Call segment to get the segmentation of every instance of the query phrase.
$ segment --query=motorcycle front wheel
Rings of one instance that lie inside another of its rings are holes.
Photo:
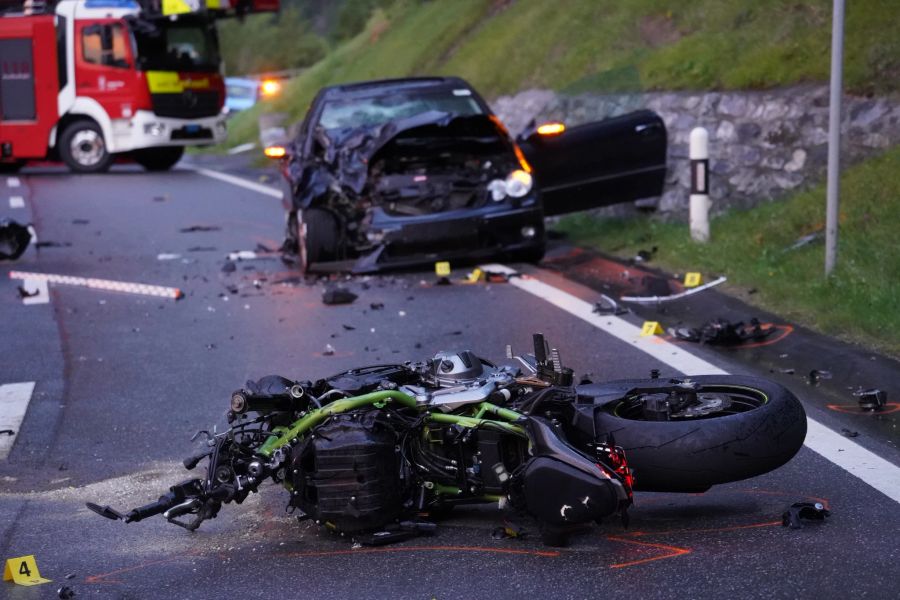
[[[702,492],[714,485],[758,476],[780,467],[798,452],[806,436],[806,414],[796,396],[779,384],[763,379],[744,376],[695,376],[690,380],[698,384],[696,401],[679,411],[663,416],[654,411],[646,394],[634,394],[606,404],[595,412],[595,431],[600,441],[611,433],[616,445],[624,448],[629,465],[635,472],[635,490],[666,492]]]

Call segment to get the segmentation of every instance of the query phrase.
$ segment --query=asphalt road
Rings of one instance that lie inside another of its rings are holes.
[[[895,597],[900,589],[899,504],[806,447],[787,466],[760,478],[716,487],[702,495],[638,494],[629,529],[610,521],[575,538],[569,548],[549,549],[533,537],[493,540],[490,533],[502,519],[490,506],[458,510],[434,536],[380,549],[360,548],[285,514],[285,491],[268,485],[241,506],[230,505],[193,535],[157,519],[129,525],[103,520],[83,507],[86,500],[126,509],[152,500],[186,475],[179,462],[196,448],[189,440],[197,430],[223,425],[229,394],[246,380],[273,373],[312,379],[360,365],[424,358],[439,350],[469,348],[488,357],[502,357],[506,343],[527,351],[532,331],[543,331],[578,374],[592,372],[596,379],[646,376],[652,368],[673,376],[674,368],[510,284],[432,286],[430,271],[349,280],[345,284],[361,296],[353,305],[326,308],[320,301],[323,283],[303,283],[273,255],[236,263],[233,272],[223,272],[228,252],[278,247],[284,218],[277,199],[181,168],[159,176],[120,166],[107,176],[75,176],[53,169],[21,175],[16,189],[0,177],[0,215],[33,222],[45,247],[30,250],[11,269],[168,286],[184,290],[180,301],[64,285],[50,285],[48,303],[24,305],[15,290],[21,281],[0,279],[0,384],[36,382],[27,411],[8,458],[0,461],[0,559],[32,554],[49,584],[28,588],[2,583],[0,598],[50,598],[65,584],[81,598],[375,597],[414,598],[600,597],[615,593],[641,598],[700,598]],[[834,514],[826,523],[794,531],[780,527],[780,514],[793,502],[815,498],[826,502]],[[843,415],[822,413],[810,389],[796,389],[811,415],[838,432]],[[538,269],[532,275],[590,301],[596,293]],[[698,348],[697,355],[731,373],[753,373],[753,368]],[[897,465],[900,461],[889,445],[874,438],[857,441]],[[23,198],[24,208],[10,208],[7,198],[14,194]]]

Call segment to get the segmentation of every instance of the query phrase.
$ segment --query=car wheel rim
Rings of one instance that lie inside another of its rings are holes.
[[[91,130],[79,130],[72,138],[70,144],[70,151],[73,158],[78,164],[85,166],[93,166],[99,163],[105,157],[105,145],[102,137],[98,132]]]

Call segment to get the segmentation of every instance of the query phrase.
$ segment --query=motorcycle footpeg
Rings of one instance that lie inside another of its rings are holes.
[[[93,512],[103,517],[113,520],[125,520],[125,515],[112,508],[108,505],[100,506],[94,503],[87,502],[86,507]]]

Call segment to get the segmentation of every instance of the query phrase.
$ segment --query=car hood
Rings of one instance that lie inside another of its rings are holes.
[[[404,159],[435,160],[449,153],[488,154],[502,152],[511,154],[512,149],[506,132],[494,117],[486,115],[472,115],[462,116],[440,111],[431,111],[376,126],[369,126],[331,130],[318,130],[315,134],[315,141],[321,149],[321,154],[311,160],[293,161],[291,165],[291,180],[295,183],[294,208],[305,208],[328,194],[329,190],[339,189],[345,193],[362,194],[368,182],[372,165],[391,159]]]

